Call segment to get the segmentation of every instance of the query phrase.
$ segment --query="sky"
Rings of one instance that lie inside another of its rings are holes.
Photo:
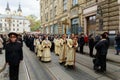
[[[9,6],[11,10],[12,11],[17,11],[19,4],[20,2],[23,14],[23,16],[31,15],[32,14],[38,17],[39,19],[40,13],[39,0],[0,0],[0,13],[3,14],[5,13],[5,9],[8,1],[9,5]]]

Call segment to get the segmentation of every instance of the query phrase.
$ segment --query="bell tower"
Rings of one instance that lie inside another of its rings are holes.
[[[9,4],[7,1],[7,6],[5,10],[7,15],[10,15],[10,11]]]
[[[18,15],[21,16],[22,16],[22,12],[21,5],[19,3],[19,7],[17,11],[18,11]]]

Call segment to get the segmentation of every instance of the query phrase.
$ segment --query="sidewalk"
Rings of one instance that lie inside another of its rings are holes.
[[[108,50],[107,59],[114,62],[120,63],[120,53],[119,55],[115,55],[116,51],[115,49],[110,49]],[[89,54],[89,47],[88,46],[84,46],[84,52],[88,54]],[[94,47],[93,55],[94,54],[96,54],[96,51]]]

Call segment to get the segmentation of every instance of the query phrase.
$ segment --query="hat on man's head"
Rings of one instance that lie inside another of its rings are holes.
[[[13,36],[18,37],[18,34],[14,32],[10,32],[8,35],[8,37],[12,37]]]

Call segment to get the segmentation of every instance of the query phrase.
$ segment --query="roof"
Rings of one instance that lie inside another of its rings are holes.
[[[0,17],[1,18],[8,18],[17,19],[28,20],[23,16],[11,15],[5,15],[1,14]]]
[[[22,12],[21,5],[19,3],[19,6],[18,11]]]

